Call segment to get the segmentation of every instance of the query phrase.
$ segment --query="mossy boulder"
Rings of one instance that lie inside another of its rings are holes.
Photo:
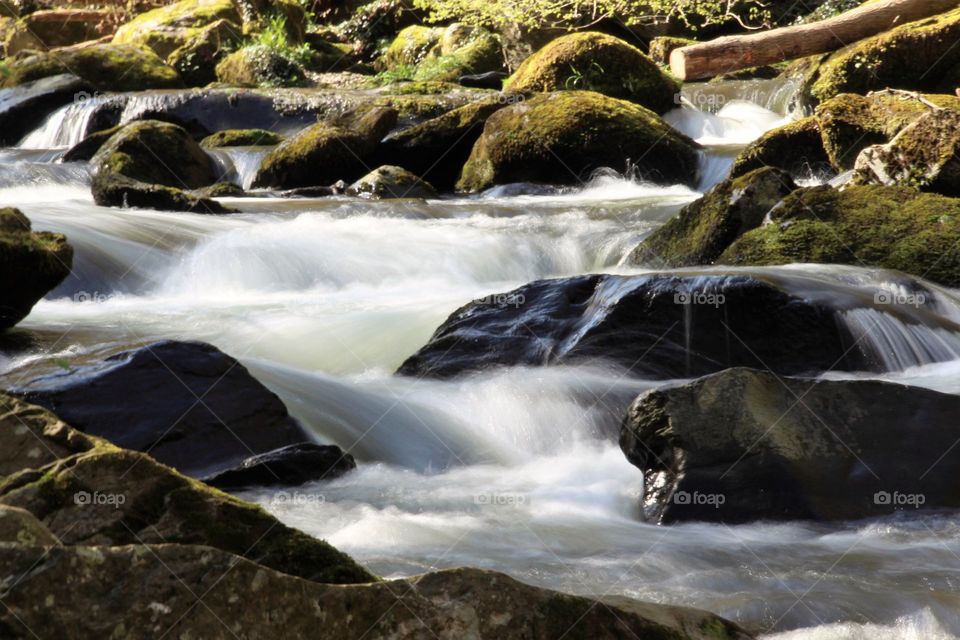
[[[767,167],[755,170],[742,177],[729,179],[719,184],[701,198],[683,208],[677,215],[655,231],[636,248],[631,257],[631,262],[660,268],[712,264],[732,242],[748,231],[760,226],[768,212],[797,187],[790,176],[781,170]]]
[[[374,577],[335,547],[282,524],[258,506],[238,499],[182,475],[141,453],[120,449],[96,437],[81,434],[58,420],[56,415],[12,397],[0,394],[0,452],[0,504],[21,508],[33,514],[65,545],[188,544],[209,546],[242,556],[281,572],[321,582],[340,583],[369,582]]]
[[[274,132],[261,129],[234,129],[215,133],[203,139],[199,144],[204,148],[215,148],[245,146],[270,146],[279,144],[284,140],[284,136]]]
[[[761,137],[748,145],[737,157],[731,170],[731,177],[743,176],[750,172],[763,167],[775,167],[785,171],[795,177],[815,175],[833,170],[823,143],[819,122],[815,117],[810,116],[764,133]]]
[[[414,81],[442,81],[455,82],[465,76],[501,71],[504,66],[500,43],[497,37],[484,29],[455,23],[443,31],[439,45],[434,51],[418,64],[413,76]]]
[[[112,127],[91,133],[78,143],[66,151],[61,157],[61,162],[76,162],[89,161],[104,144],[116,133],[122,129],[124,125],[117,125]]]
[[[541,95],[500,110],[490,116],[464,167],[457,188],[466,191],[478,191],[501,183],[528,182],[552,184],[580,184],[599,168],[610,168],[623,173],[632,171],[651,181],[670,184],[692,184],[696,181],[698,144],[675,131],[653,112],[634,103],[587,91],[563,91]]]
[[[4,41],[7,55],[11,56],[25,50],[41,50],[72,45],[98,39],[112,32],[109,20],[114,16],[111,11],[104,10],[63,8],[57,9],[35,11],[18,20],[5,35]],[[9,15],[4,12],[0,6],[0,15]]]
[[[849,187],[841,191],[828,186],[797,190],[788,196],[769,215],[769,223],[744,234],[719,257],[717,263],[735,265],[772,265],[798,262],[811,263],[855,264],[900,270],[951,287],[960,286],[960,200],[935,194],[922,193],[912,188],[869,185]]]
[[[416,25],[411,25],[401,30],[394,39],[377,62],[377,66],[381,69],[393,69],[405,66],[415,66],[425,59],[434,49],[438,47],[443,33],[443,29]]]
[[[926,91],[953,90],[954,86],[941,87],[941,83],[960,63],[960,47],[955,46],[960,37],[960,8],[952,11],[907,24],[852,44],[834,53],[818,64],[813,72],[810,93],[815,100],[823,101],[842,93],[863,93],[888,87]]]
[[[298,87],[307,85],[306,73],[297,63],[281,54],[262,45],[253,45],[238,50],[225,57],[216,67],[216,75],[219,82],[228,85],[246,87]]]
[[[371,104],[329,123],[323,122],[312,126],[287,139],[265,157],[253,181],[253,188],[273,188],[288,189],[328,185],[340,180],[351,182],[358,179],[369,171],[368,162],[380,141],[396,125],[398,114],[395,109]]]
[[[649,44],[648,51],[649,58],[660,65],[669,66],[669,57],[673,50],[687,46],[697,44],[696,40],[681,37],[665,36],[659,36],[652,39]]]
[[[186,45],[192,40],[206,27],[218,21],[224,20],[240,29],[242,18],[232,0],[183,0],[148,11],[137,16],[132,20],[118,28],[113,39],[113,43],[144,46],[150,48],[161,58],[166,59],[175,51]]]
[[[435,188],[411,172],[401,167],[388,165],[379,167],[361,178],[347,188],[347,193],[351,195],[365,197],[373,199],[419,198],[428,198],[437,196]]]
[[[75,74],[99,91],[133,91],[155,89],[179,88],[184,85],[177,71],[163,62],[157,55],[147,49],[131,45],[103,44],[74,49],[58,49],[6,60],[5,65],[8,72],[0,81],[4,87],[10,87],[41,78],[68,73]]]
[[[569,89],[588,90],[634,102],[661,114],[675,107],[680,88],[678,82],[664,72],[640,50],[621,40],[603,33],[587,32],[567,35],[554,40],[522,63],[504,86],[508,90],[517,92],[530,91],[546,92]]]
[[[869,147],[861,152],[856,161],[854,183],[861,184],[903,185],[954,197],[960,196],[960,160],[957,155],[960,151],[960,112],[950,109],[941,109],[924,114],[913,123],[905,128],[887,144]]]
[[[170,123],[146,120],[129,124],[113,135],[97,152],[91,161],[93,172],[92,190],[95,202],[101,206],[144,207],[180,211],[223,213],[228,211],[214,201],[191,194],[190,190],[210,185],[217,181],[212,161],[186,130]]]
[[[960,98],[954,95],[930,94],[913,94],[895,91],[880,91],[864,96],[853,94],[839,95],[819,105],[814,113],[819,124],[824,147],[832,165],[839,170],[851,169],[859,153],[866,147],[887,142],[902,129],[932,109],[943,108],[960,108]]]
[[[37,301],[62,282],[70,273],[73,255],[73,251],[62,234],[32,231],[30,220],[18,209],[4,208],[0,210],[0,331],[11,327],[27,316]]]
[[[382,142],[377,151],[377,163],[402,166],[442,190],[452,190],[468,157],[488,118],[513,100],[522,100],[523,96],[500,96],[483,100],[454,109],[440,116],[390,134]]]
[[[239,34],[240,27],[229,20],[220,19],[200,29],[184,42],[185,43],[168,55],[166,59],[169,65],[175,68],[188,86],[204,86],[217,80],[216,66],[225,57],[241,42]]]

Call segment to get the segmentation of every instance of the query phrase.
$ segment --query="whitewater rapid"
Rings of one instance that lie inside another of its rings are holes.
[[[18,205],[39,229],[63,232],[76,250],[74,274],[37,306],[15,333],[29,337],[30,348],[0,357],[0,371],[13,380],[162,338],[207,340],[245,363],[322,442],[334,442],[357,456],[358,470],[336,480],[286,490],[245,493],[289,524],[327,539],[382,576],[404,576],[442,567],[469,565],[502,570],[525,581],[575,593],[617,595],[705,608],[783,639],[955,638],[960,629],[960,517],[940,514],[907,514],[872,522],[654,526],[640,521],[641,472],[627,462],[614,440],[624,409],[635,396],[659,383],[635,379],[612,367],[511,368],[449,381],[403,379],[390,375],[454,310],[468,302],[539,279],[597,272],[645,273],[625,261],[637,242],[726,175],[737,149],[790,117],[792,88],[780,83],[730,84],[688,92],[686,106],[667,115],[667,121],[708,147],[701,160],[699,190],[651,185],[604,173],[580,188],[539,195],[504,195],[503,190],[472,198],[373,202],[342,198],[292,200],[236,198],[225,201],[244,213],[219,216],[101,208],[92,203],[87,165],[52,163],[86,123],[83,105],[60,111],[16,148],[0,151],[0,203]],[[842,319],[889,370],[878,376],[960,394],[960,303],[955,292],[929,285],[932,304],[901,317],[861,305]],[[741,270],[776,282],[799,295],[865,302],[900,285],[891,274],[862,268],[802,266]],[[248,182],[262,149],[218,153],[221,172]],[[687,269],[678,272],[703,276],[717,269]]]

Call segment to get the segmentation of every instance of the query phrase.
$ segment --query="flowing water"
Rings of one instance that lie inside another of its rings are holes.
[[[256,490],[245,493],[291,525],[327,539],[383,576],[404,576],[442,567],[469,565],[498,569],[527,582],[583,594],[617,594],[708,609],[781,639],[954,638],[960,631],[960,517],[950,514],[904,514],[869,522],[658,526],[642,522],[639,506],[643,478],[616,446],[615,434],[625,406],[639,393],[659,383],[637,379],[611,367],[510,368],[450,381],[402,379],[390,375],[454,309],[472,300],[538,279],[594,272],[641,273],[623,264],[637,242],[699,194],[684,187],[655,186],[604,173],[580,188],[529,196],[502,189],[474,198],[372,202],[343,198],[308,200],[228,199],[243,214],[222,217],[96,207],[92,202],[86,165],[52,163],[84,126],[83,108],[67,108],[15,148],[0,152],[0,203],[20,206],[39,229],[64,232],[76,249],[75,272],[14,331],[28,346],[0,360],[6,382],[159,338],[204,339],[243,361],[322,442],[333,442],[354,453],[360,468],[339,479],[283,491]],[[859,268],[800,265],[749,271],[807,298],[829,300],[845,309],[842,322],[889,370],[878,376],[960,394],[960,298],[930,284],[924,308],[896,312],[876,303],[878,293],[902,291],[897,274]],[[774,83],[730,83],[710,92],[701,88],[687,94],[688,104],[667,116],[670,123],[704,143],[700,190],[722,179],[737,148],[789,117],[791,89]],[[223,173],[248,181],[263,150],[242,149],[215,154]],[[687,269],[688,274],[710,275],[720,269]]]

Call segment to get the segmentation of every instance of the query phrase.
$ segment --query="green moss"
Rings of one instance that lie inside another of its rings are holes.
[[[3,86],[8,87],[50,76],[65,73],[74,73],[100,91],[131,91],[182,87],[182,82],[176,70],[168,66],[151,51],[136,46],[104,44],[76,49],[53,50],[5,61],[10,74],[3,78]]]
[[[242,23],[242,19],[231,0],[181,0],[181,1],[143,13],[118,29],[113,40],[114,44],[127,44],[147,46],[164,60],[177,49],[184,45],[204,27],[218,20],[226,20],[238,25]]]
[[[660,36],[651,39],[648,50],[650,58],[658,64],[665,66],[669,65],[669,56],[673,50],[698,43],[696,40],[680,37]]]
[[[830,162],[823,145],[819,123],[816,118],[811,116],[767,132],[749,145],[736,157],[730,176],[737,177],[766,166],[779,168],[795,176],[802,176],[819,173],[823,169],[829,169]]]
[[[955,46],[960,37],[960,8],[931,18],[910,23],[853,44],[835,53],[818,65],[810,91],[815,100],[823,101],[842,93],[863,93],[888,87],[929,91],[938,89],[943,76],[960,62],[960,47]]]
[[[680,90],[679,83],[664,72],[647,56],[627,43],[606,34],[591,32],[566,35],[553,41],[523,62],[504,87],[509,90],[519,92],[529,91],[588,90],[635,102],[660,114],[676,106],[676,97]]]
[[[279,87],[299,87],[307,85],[307,79],[303,69],[294,61],[262,45],[254,45],[245,47],[228,55],[216,66],[216,74],[219,81],[225,84],[235,86],[255,86],[268,88]]]
[[[820,127],[824,148],[833,166],[843,170],[852,168],[859,153],[868,146],[885,143],[906,126],[932,109],[915,97],[896,92],[876,92],[866,96],[851,94],[841,94],[819,105],[816,110],[816,117]],[[924,99],[938,106],[946,108],[960,108],[960,98],[951,95],[923,94]]]
[[[413,79],[419,81],[455,81],[462,76],[500,70],[503,66],[500,42],[495,36],[484,30],[476,30],[472,34],[457,41],[448,48],[444,46],[442,54],[435,57],[429,56],[417,66]]]
[[[651,180],[668,183],[690,183],[696,176],[697,144],[671,128],[654,113],[636,104],[589,91],[563,91],[550,94],[542,94],[498,111],[490,117],[465,166],[457,186],[462,190],[473,191],[504,183],[525,181],[552,184],[579,184],[598,168],[610,168],[622,172],[633,171]]]
[[[853,264],[896,269],[952,287],[960,286],[960,200],[916,191],[907,187],[853,186],[841,191],[824,186],[796,191],[771,213],[772,223],[746,233],[718,258],[720,263],[761,265],[802,262]]]
[[[217,132],[203,139],[200,144],[204,148],[234,147],[239,146],[276,145],[285,140],[282,135],[262,129],[237,129]]]
[[[415,66],[423,60],[439,45],[442,34],[442,29],[426,27],[418,25],[413,25],[402,29],[378,61],[378,65],[383,71],[403,66]]]
[[[692,265],[711,264],[738,237],[761,224],[766,214],[783,198],[796,188],[789,176],[781,171],[773,168],[761,168],[739,178],[729,179],[721,183],[701,198],[683,208],[677,216],[671,219],[647,238],[633,253],[632,262],[640,264],[650,264],[657,267],[676,267]]]

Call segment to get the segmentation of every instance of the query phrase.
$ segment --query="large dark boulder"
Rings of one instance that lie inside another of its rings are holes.
[[[48,115],[57,109],[75,100],[81,100],[89,96],[93,90],[90,84],[71,74],[60,74],[25,83],[15,87],[0,89],[0,145],[11,146],[42,124]]]
[[[732,369],[687,384],[650,391],[639,397],[630,408],[622,427],[620,445],[630,461],[645,472],[645,500],[651,518],[661,522],[700,520],[734,523],[762,519],[855,519],[907,509],[960,507],[960,452],[954,450],[960,435],[960,397],[924,389],[878,381],[836,381],[780,377],[767,371]]]
[[[305,442],[284,447],[270,452],[249,457],[235,467],[203,479],[206,484],[225,489],[259,486],[296,486],[311,481],[333,479],[357,467],[352,456],[333,445],[321,445]]]
[[[16,391],[29,401],[48,408],[77,429],[104,438],[124,448],[146,452],[159,461],[193,477],[206,477],[232,468],[251,456],[310,440],[309,436],[289,414],[280,399],[262,385],[237,361],[210,345],[196,342],[164,341],[113,356],[101,362],[33,380]]]
[[[0,331],[11,327],[27,316],[32,308],[40,299],[64,280],[70,273],[74,251],[63,235],[46,232],[33,232],[28,218],[16,208],[0,208]]]
[[[498,366],[602,362],[615,364],[640,377],[665,379],[702,375],[733,366],[763,366],[785,374],[840,369],[852,370],[880,368],[845,333],[837,313],[856,301],[837,302],[836,307],[788,290],[787,286],[745,275],[716,275],[693,276],[667,275],[620,276],[592,275],[534,282],[513,291],[468,304],[454,313],[438,328],[428,343],[399,367],[400,374],[443,378]]]

